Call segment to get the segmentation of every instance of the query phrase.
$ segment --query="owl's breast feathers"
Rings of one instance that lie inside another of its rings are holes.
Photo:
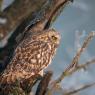
[[[3,82],[4,81],[8,82],[17,80],[26,79],[36,74],[37,74],[48,66],[51,62],[51,61],[56,49],[55,49],[51,43],[47,43],[42,41],[30,41],[26,43],[24,43],[24,41],[16,48],[14,56],[12,60],[9,65],[8,65],[6,69],[1,77],[2,77],[1,81]]]

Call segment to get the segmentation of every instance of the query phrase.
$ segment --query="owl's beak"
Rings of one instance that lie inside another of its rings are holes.
[[[57,32],[56,39],[57,37],[56,43],[56,47],[58,47],[60,43],[60,39],[61,39],[60,35],[57,31],[56,34]]]

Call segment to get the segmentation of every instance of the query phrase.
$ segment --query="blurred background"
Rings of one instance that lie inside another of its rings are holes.
[[[59,33],[60,31],[61,37],[61,43],[59,47],[56,55],[52,63],[53,64],[48,67],[48,70],[53,70],[54,72],[53,79],[56,79],[61,73],[71,62],[78,49],[79,48],[80,48],[85,38],[91,31],[95,31],[95,0],[74,0],[74,2],[66,7],[61,14],[57,19],[52,26],[52,28],[55,28]],[[91,83],[95,82],[95,65],[91,65],[86,71],[82,70],[79,71],[73,74],[72,76],[65,78],[61,85],[63,89],[74,88],[78,87],[84,84]],[[86,50],[83,53],[80,59],[79,63],[82,64],[86,62],[95,57],[95,38],[93,38],[93,39],[90,43]],[[95,95],[95,87],[92,87],[85,90],[79,92],[78,95]],[[2,10],[12,2],[14,0],[4,0],[2,8]],[[56,94],[57,95],[58,95],[57,91]]]

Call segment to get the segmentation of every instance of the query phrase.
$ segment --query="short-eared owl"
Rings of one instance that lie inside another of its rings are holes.
[[[50,30],[46,30],[40,33],[39,32],[36,36],[35,34],[33,35],[30,34],[29,37],[22,41],[17,47],[15,51],[14,56],[10,63],[7,67],[5,71],[4,71],[2,75],[2,79],[6,80],[7,82],[12,81],[26,79],[36,74],[41,74],[42,71],[50,64],[53,57],[56,52],[57,47],[58,48],[60,41],[60,37],[58,33],[59,32],[57,32],[53,29],[48,29]]]

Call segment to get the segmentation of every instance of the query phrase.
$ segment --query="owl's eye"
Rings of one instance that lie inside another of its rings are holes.
[[[57,39],[57,37],[56,37],[53,35],[51,36],[54,41],[58,40]]]

